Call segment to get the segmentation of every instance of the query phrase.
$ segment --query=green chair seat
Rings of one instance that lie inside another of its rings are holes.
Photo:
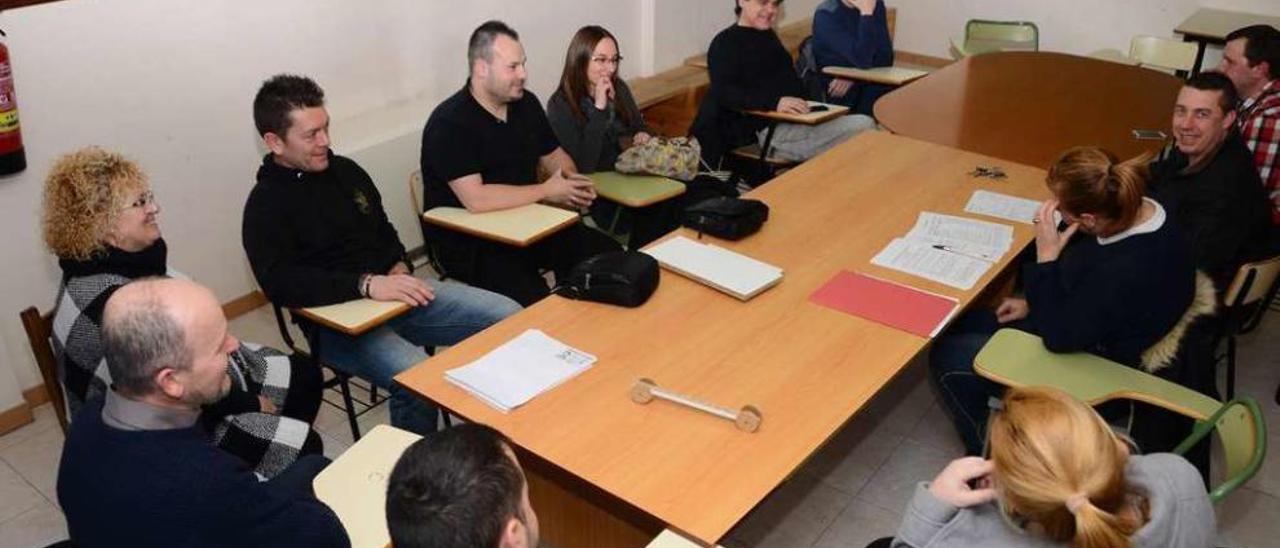
[[[1260,409],[1252,398],[1241,397],[1225,404],[1207,396],[1142,371],[1122,365],[1088,353],[1054,353],[1047,350],[1038,336],[1014,329],[1000,329],[975,357],[975,371],[983,377],[1006,386],[1053,386],[1092,406],[1115,399],[1139,400],[1198,420],[1193,433],[1174,451],[1183,454],[1210,432],[1216,430],[1224,448],[1226,480],[1209,494],[1215,503],[1253,476],[1261,466],[1266,450],[1266,430]]]

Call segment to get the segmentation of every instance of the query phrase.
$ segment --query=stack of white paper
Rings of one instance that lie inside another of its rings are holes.
[[[971,289],[976,282],[988,270],[992,263],[973,257],[939,249],[930,244],[903,238],[895,238],[889,245],[872,259],[872,264],[904,272],[965,290]]]
[[[1026,224],[1033,224],[1033,219],[1042,203],[1036,201],[984,190],[975,190],[965,207],[964,212],[985,215]],[[1061,214],[1055,211],[1055,224],[1061,223]]]
[[[929,244],[940,250],[953,252],[992,262],[999,260],[1011,247],[1013,239],[1012,226],[948,215],[926,212],[921,212],[913,229],[907,234],[906,239],[921,243]]]
[[[505,413],[589,369],[596,362],[596,357],[568,346],[536,329],[528,329],[520,335],[469,364],[445,372],[446,380],[466,390],[487,403]]]
[[[698,242],[682,236],[677,236],[642,251],[655,258],[663,267],[707,285],[745,301],[779,282],[783,274],[782,269],[723,248]]]

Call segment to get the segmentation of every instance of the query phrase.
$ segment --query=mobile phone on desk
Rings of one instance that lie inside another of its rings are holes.
[[[828,111],[829,107],[824,104],[812,104],[808,107],[810,112],[819,112]]]

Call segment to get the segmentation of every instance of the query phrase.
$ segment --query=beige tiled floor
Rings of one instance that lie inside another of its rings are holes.
[[[741,522],[722,543],[729,547],[781,547],[860,548],[876,538],[893,534],[915,483],[932,477],[948,460],[961,454],[960,444],[925,377],[923,359],[912,364],[802,468]],[[1280,379],[1280,314],[1272,314],[1258,331],[1242,340],[1237,391],[1257,398],[1267,417],[1271,451],[1260,474],[1218,506],[1220,547],[1275,547],[1280,532],[1280,414],[1272,396]],[[54,485],[62,438],[48,405],[38,408],[36,422],[0,438],[0,548],[44,546],[66,536],[65,521],[57,506]],[[233,322],[232,331],[244,339],[282,347],[270,309],[262,308]],[[326,443],[326,455],[335,456],[348,447],[352,438],[344,416],[339,410],[324,405],[316,425]],[[385,404],[359,419],[363,430],[388,420]]]

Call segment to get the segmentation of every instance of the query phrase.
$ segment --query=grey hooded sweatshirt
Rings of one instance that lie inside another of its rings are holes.
[[[1144,456],[1131,456],[1126,466],[1126,480],[1132,490],[1147,497],[1150,509],[1150,520],[1131,537],[1135,548],[1203,548],[1213,545],[1216,527],[1215,514],[1197,470],[1181,457],[1173,454],[1153,454]],[[957,508],[936,498],[928,491],[926,483],[920,483],[907,509],[892,546],[919,548],[974,547],[994,548],[1009,547],[1060,547],[1068,544],[1049,541],[1013,527],[1002,517],[1000,508],[993,502],[968,508]]]

